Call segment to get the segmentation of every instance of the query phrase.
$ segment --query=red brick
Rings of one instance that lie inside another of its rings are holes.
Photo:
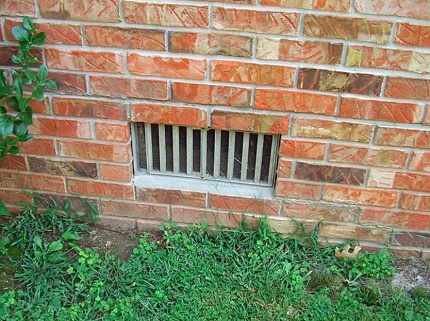
[[[96,122],[95,125],[96,135],[97,139],[102,140],[111,141],[126,142],[130,141],[130,129],[128,123],[122,123],[100,122]]]
[[[335,44],[326,42],[300,41],[284,39],[264,38],[258,38],[256,56],[260,59],[266,59],[286,61],[302,62],[323,64],[338,65],[341,63],[343,45],[338,43]]]
[[[111,97],[128,98],[138,98],[162,100],[167,100],[167,82],[163,81],[133,78],[115,77],[90,76],[90,90],[92,94]]]
[[[297,0],[291,0],[287,1],[283,0],[261,0],[261,5],[276,6],[286,7],[293,8],[309,9],[324,10],[333,11],[348,12],[350,5],[350,0],[313,0],[309,1]]]
[[[2,0],[0,3],[0,15],[13,16],[27,16],[36,17],[36,9],[34,0]]]
[[[288,160],[284,158],[280,157],[278,161],[278,172],[277,170],[278,177],[283,178],[287,178],[291,177],[292,170],[293,164],[291,160]]]
[[[31,154],[50,155],[54,155],[56,154],[55,149],[54,139],[42,138],[38,138],[36,137],[31,140],[27,142],[20,144],[20,150],[22,153]]]
[[[79,26],[69,25],[65,24],[43,23],[35,23],[36,28],[45,33],[46,37],[45,44],[53,44],[76,45],[82,45],[82,33]],[[11,31],[14,26],[20,25],[21,22],[9,20],[5,20],[6,38],[10,41],[15,41]]]
[[[131,158],[131,148],[129,144],[125,144],[125,145],[109,143],[110,144],[102,143],[68,140],[58,140],[59,156],[95,160],[101,160],[117,162],[130,162]]]
[[[208,27],[209,21],[208,14],[209,14],[207,6],[194,6],[179,4],[181,5],[169,4],[162,4],[133,1],[128,0],[124,2],[124,14],[126,22],[131,23],[177,27]]]
[[[387,243],[390,239],[391,234],[389,229],[377,227],[364,227],[360,225],[345,224],[338,223],[322,222],[319,229],[319,236],[325,238],[341,239],[352,240],[350,239],[369,242],[383,243]]]
[[[80,138],[84,138],[88,139],[92,137],[91,129],[90,125],[90,121],[82,121],[46,118],[38,117],[33,117],[33,126],[29,127],[29,129],[32,134],[54,136],[65,137]]]
[[[189,103],[212,105],[223,105],[237,107],[249,107],[251,102],[251,89],[217,85],[215,85],[180,83],[172,83],[172,100]]]
[[[32,107],[33,113],[46,114],[50,114],[51,112],[50,103],[48,98],[46,98],[42,101],[33,100],[30,104],[31,109]]]
[[[97,118],[123,120],[127,120],[127,110],[124,103],[116,102],[112,102],[104,100],[93,100],[70,98],[54,97],[53,102],[54,114],[62,116],[71,116],[76,117]]]
[[[119,0],[95,0],[91,2],[87,2],[78,0],[69,0],[65,1],[59,0],[39,0],[39,5],[42,17],[51,19],[87,21],[104,22],[119,22]]]
[[[113,47],[145,50],[158,51],[165,51],[165,32],[160,30],[152,30],[133,28],[125,28],[102,26],[85,26],[85,40],[86,44],[92,46]]]
[[[57,83],[58,90],[59,92],[74,93],[82,94],[87,92],[86,80],[84,75],[55,72],[49,71],[49,78],[53,80]]]
[[[326,145],[325,143],[308,141],[292,140],[283,139],[281,142],[279,155],[287,157],[295,158],[318,159],[323,160],[325,155]]]
[[[221,195],[213,194],[209,194],[209,200],[211,208],[224,210],[231,211],[236,211],[250,213],[259,213],[269,215],[279,215],[280,206],[278,202],[276,201],[253,198],[236,197]]]
[[[233,112],[227,112],[218,110],[212,111],[212,127],[216,129],[248,131],[251,132],[273,134],[284,134],[288,133],[289,125],[289,117],[282,115],[267,115]]]
[[[29,203],[31,202],[31,198],[32,197],[20,190],[1,189],[0,192],[0,199],[6,204],[17,204],[21,202]]]
[[[276,183],[275,191],[275,195],[277,196],[291,198],[305,199],[316,200],[320,200],[321,198],[322,184],[316,184],[304,183],[295,181],[291,181],[282,179],[278,179]]]
[[[289,91],[273,89],[256,89],[255,105],[255,109],[264,110],[288,111],[302,113],[310,113],[330,115],[334,115],[336,107],[337,96],[324,95],[309,93],[298,91]]]
[[[422,123],[426,124],[430,124],[430,109],[427,105],[427,110],[425,115],[424,122]]]
[[[100,175],[102,179],[123,182],[131,182],[133,170],[131,164],[124,165],[120,164],[115,164],[101,163],[100,166]]]
[[[121,53],[93,51],[58,49],[49,48],[45,49],[47,64],[49,68],[82,71],[117,73],[123,73],[125,69],[124,70],[123,54]]]
[[[391,22],[380,20],[374,20],[366,18],[360,18],[344,17],[320,15],[306,14],[304,21],[304,36],[323,38],[334,39],[354,40],[379,43],[384,44],[388,43],[390,38],[391,30],[393,23]]]
[[[428,233],[413,232],[409,231],[404,231],[406,232],[398,232],[393,235],[393,238],[392,243],[395,245],[400,246],[415,247],[419,247],[430,248],[430,234]]]
[[[409,210],[424,211],[428,211],[430,207],[430,195],[426,194],[415,194],[411,193],[403,192],[400,200],[400,204],[399,207],[403,209]]]
[[[395,146],[409,147],[426,148],[430,148],[430,131],[408,129],[398,128],[378,127],[375,143],[378,145]]]
[[[430,100],[430,80],[422,79],[403,78],[387,77],[387,82],[385,91],[384,95],[388,97],[399,98],[411,99],[424,100]]]
[[[335,162],[366,165],[399,168],[405,168],[409,153],[405,151],[389,149],[383,149],[359,147],[344,145],[330,144],[330,149],[328,159],[331,162]]]
[[[388,210],[365,209],[360,218],[362,223],[369,223],[387,225],[406,228],[426,230],[430,228],[430,215],[422,214],[414,212],[398,211],[394,210],[386,211]]]
[[[0,168],[3,169],[23,170],[25,171],[27,170],[27,166],[25,157],[20,155],[10,155],[8,154],[3,157],[0,162]],[[1,188],[1,184],[0,182],[0,186]]]
[[[430,3],[426,0],[388,0],[380,2],[375,2],[364,0],[357,0],[355,4],[355,9],[360,13],[383,15],[399,16],[415,18],[424,19],[429,19],[430,15]]]
[[[150,56],[145,56],[135,53],[128,53],[128,68],[131,73],[148,76],[155,76],[175,78],[194,79],[201,80],[205,78],[206,68],[206,61],[202,60],[182,58],[177,58]]]
[[[68,193],[83,195],[88,196],[93,196],[110,198],[129,199],[134,199],[134,194],[133,187],[129,185],[125,185],[113,183],[102,182],[82,180],[67,178],[67,184],[68,188],[67,189]]]
[[[299,137],[320,138],[339,140],[358,142],[370,142],[373,130],[373,125],[362,124],[324,120],[301,118],[295,118],[293,125],[293,136]]]
[[[168,220],[168,206],[153,205],[147,204],[135,203],[116,201],[102,201],[102,213],[105,215],[112,215],[122,217],[128,217],[140,219]]]
[[[366,189],[357,187],[347,186],[342,186],[326,185],[323,190],[323,199],[331,202],[348,203],[372,206],[396,207],[398,198],[399,198],[399,193],[395,191],[382,190],[374,189]]]
[[[174,204],[179,205],[184,205],[198,207],[206,207],[206,193],[194,192],[175,190],[148,188],[136,188],[136,196],[137,200],[145,202],[156,203]]]
[[[363,185],[365,177],[366,169],[344,167],[340,167],[317,164],[312,164],[301,162],[297,162],[296,165],[294,177],[297,179],[310,181],[313,182],[323,182],[340,184],[355,185]]]
[[[408,190],[427,192],[430,192],[430,175],[423,174],[407,173],[402,173],[398,172],[395,176],[394,183],[394,188]]]
[[[0,45],[0,50],[2,54],[0,57],[0,65],[11,66],[15,66],[15,65],[12,61],[12,59],[13,55],[17,55],[18,53],[18,47],[14,45],[13,46],[9,46],[1,44]],[[30,65],[34,67],[40,66],[42,61],[43,61],[43,57],[42,52],[40,48],[35,48],[30,51],[30,53],[32,56],[37,58],[37,61],[34,63]]]
[[[420,122],[423,109],[421,105],[409,103],[390,102],[377,100],[366,100],[342,97],[339,109],[339,116],[347,118],[377,120],[381,120],[393,122],[418,123]]]
[[[395,70],[400,70],[426,74],[430,73],[429,60],[430,62],[430,54],[407,50],[399,50],[370,47],[358,46],[348,46],[347,66],[353,67],[386,69]]]
[[[412,156],[411,163],[410,161],[409,169],[416,171],[421,171],[430,172],[430,152],[421,152],[415,151]]]
[[[133,122],[140,122],[164,124],[188,126],[207,128],[207,114],[205,110],[189,107],[181,107],[160,105],[141,103],[143,104],[133,104],[131,109],[132,115],[131,117]]]
[[[381,91],[383,77],[367,74],[349,73],[329,70],[325,70],[306,68],[300,68],[297,87],[301,89],[320,90],[320,91],[339,92],[361,94],[371,96],[378,96]]]
[[[208,55],[220,55],[241,57],[252,58],[252,38],[250,37],[235,35],[229,35],[206,33],[196,33],[174,32],[170,34],[169,41],[169,51],[172,52],[188,53]]]
[[[46,191],[51,191],[59,193],[65,193],[65,185],[64,178],[46,175],[38,174],[31,174],[19,172],[18,173],[4,172],[0,172],[1,187],[9,187],[13,188],[29,190]]]
[[[239,214],[235,214],[213,210],[205,209],[185,208],[187,207],[172,206],[172,221],[180,223],[191,224],[200,224],[205,223],[214,226],[219,226],[235,228],[239,227],[241,223],[244,218],[246,223],[250,222],[255,223],[255,218],[248,216],[243,216]]]
[[[211,64],[211,81],[232,82],[253,84],[292,87],[294,80],[295,68],[289,67],[248,63],[231,61],[213,61]]]
[[[244,10],[219,7],[213,7],[213,17],[212,28],[220,30],[230,30],[251,32],[260,33],[264,33],[284,35],[297,35],[300,17],[300,14],[297,13],[266,11]]]
[[[399,23],[397,29],[396,37],[395,39],[395,43],[403,45],[411,46],[426,47],[430,47],[430,26],[418,25],[407,23]]]
[[[305,202],[307,203],[292,202],[290,201],[283,204],[283,215],[289,217],[318,220],[328,221],[349,222],[355,222],[358,217],[360,216],[361,210],[359,207],[338,205],[326,203],[313,203]]]

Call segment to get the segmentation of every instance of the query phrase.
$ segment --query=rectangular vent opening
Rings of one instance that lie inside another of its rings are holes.
[[[209,129],[201,129],[179,126],[139,123],[136,123],[136,128],[138,147],[139,171],[154,174],[198,177],[202,179],[223,180],[267,186],[273,186],[277,164],[280,135],[271,135],[256,133]]]

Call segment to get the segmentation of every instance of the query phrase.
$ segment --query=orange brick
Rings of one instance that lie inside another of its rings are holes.
[[[388,243],[391,237],[390,230],[385,228],[373,227],[364,227],[360,225],[347,224],[343,223],[322,222],[319,229],[319,236],[325,238],[342,239],[351,240],[351,239],[369,242],[384,243]]]
[[[311,202],[301,203],[289,201],[283,204],[283,215],[289,217],[318,220],[328,221],[347,222],[355,222],[361,213],[361,209],[359,207],[338,205],[329,203],[321,203]]]
[[[256,224],[256,220],[254,217],[237,214],[228,213],[224,211],[211,210],[207,209],[199,209],[183,207],[176,206],[172,206],[172,221],[181,223],[190,224],[200,224],[205,223],[214,226],[219,226],[235,228],[239,227],[244,218],[246,224]]]
[[[46,98],[42,101],[33,100],[30,104],[31,109],[32,107],[33,113],[47,114],[50,114],[51,112],[50,103],[48,98]]]
[[[213,61],[211,65],[211,81],[232,82],[253,84],[292,87],[294,80],[295,68],[291,67],[268,65],[264,65],[231,61]]]
[[[316,184],[304,183],[295,181],[291,181],[282,179],[278,179],[276,183],[275,190],[275,195],[277,196],[291,198],[305,199],[316,200],[320,200],[321,198],[322,184]]]
[[[201,109],[188,107],[181,107],[160,105],[141,103],[143,104],[133,104],[131,109],[132,115],[132,121],[137,122],[155,123],[198,127],[205,128],[207,127],[207,115],[206,111]]]
[[[430,109],[428,106],[427,109],[425,116],[424,121],[423,123],[426,124],[430,124]]]
[[[13,188],[29,190],[46,191],[52,191],[58,193],[65,193],[65,183],[64,178],[47,175],[37,174],[31,174],[19,172],[18,173],[4,172],[0,172],[1,187],[9,187]]]
[[[430,100],[430,80],[422,79],[403,78],[387,77],[387,82],[385,92],[385,96],[389,97],[398,98],[412,99],[423,100]]]
[[[17,204],[21,202],[30,203],[31,201],[31,197],[27,194],[20,190],[1,189],[0,192],[0,199],[6,204],[13,204],[13,205]]]
[[[90,118],[98,118],[122,120],[127,120],[127,110],[124,103],[116,102],[112,102],[104,100],[94,100],[70,98],[54,97],[52,101],[55,115],[64,116],[83,117]]]
[[[212,25],[214,29],[223,30],[231,30],[284,35],[297,35],[300,17],[300,14],[296,13],[277,12],[246,10],[235,9],[219,7],[213,7],[213,21]]]
[[[154,205],[138,203],[134,203],[117,201],[102,201],[102,213],[105,215],[111,215],[123,217],[128,217],[140,219],[167,220],[168,218],[168,207],[166,206]]]
[[[126,22],[131,23],[177,27],[208,27],[209,22],[208,13],[208,6],[198,6],[167,4],[161,4],[144,2],[140,2],[127,0],[123,3],[124,9],[124,14]]]
[[[426,211],[430,208],[430,195],[426,194],[415,194],[404,192],[403,191],[401,198],[399,207],[403,209],[409,210]]]
[[[206,193],[194,192],[183,191],[177,190],[141,188],[136,188],[136,196],[137,200],[145,202],[171,204],[192,206],[197,207],[206,207]]]
[[[320,138],[349,141],[358,142],[370,142],[373,130],[373,125],[362,124],[324,120],[301,118],[295,118],[293,125],[293,136],[298,137]]]
[[[43,23],[35,23],[36,28],[45,33],[46,37],[45,44],[54,44],[77,45],[82,45],[82,34],[79,26],[69,25],[65,24]],[[15,41],[15,40],[11,32],[12,28],[20,24],[20,21],[5,20],[6,38],[10,41]]]
[[[387,225],[412,229],[426,230],[430,228],[430,215],[422,214],[414,212],[398,211],[393,210],[387,211],[388,210],[365,209],[363,213],[360,218],[361,223],[370,223],[374,224]]]
[[[100,175],[102,179],[123,182],[130,182],[132,178],[132,174],[133,172],[131,164],[124,165],[120,164],[116,164],[100,163]]]
[[[36,17],[36,9],[35,5],[34,0],[20,0],[19,2],[15,0],[2,0],[0,3],[0,15],[13,16],[27,16]]]
[[[150,80],[146,79],[112,77],[90,76],[90,90],[92,94],[111,97],[128,98],[126,97],[134,98],[138,98],[162,100],[167,100],[167,82],[165,81]]]
[[[430,152],[422,152],[414,151],[412,157],[409,167],[409,169],[416,171],[423,171],[430,172]]]
[[[399,192],[394,191],[371,189],[366,189],[357,187],[347,186],[336,186],[328,185],[323,188],[323,200],[333,202],[348,203],[372,206],[396,207],[399,197]]]
[[[23,153],[30,154],[51,155],[55,155],[56,153],[55,148],[54,139],[42,138],[38,138],[36,137],[31,140],[27,142],[20,144],[20,151]]]
[[[93,196],[110,198],[129,199],[134,199],[134,194],[133,187],[129,185],[125,185],[113,183],[102,182],[82,180],[67,178],[67,189],[68,193],[83,195],[88,196]]]
[[[348,46],[347,66],[353,67],[372,68],[409,71],[419,73],[430,73],[430,68],[428,63],[430,60],[430,54],[407,50],[398,50],[370,47],[358,46]]]
[[[49,78],[53,80],[57,83],[58,90],[59,92],[74,93],[82,94],[87,92],[86,80],[84,75],[72,74],[60,72],[55,72],[49,71]]]
[[[92,137],[90,125],[90,121],[82,121],[46,118],[38,117],[33,117],[33,126],[29,127],[29,129],[32,134],[54,136],[66,137],[79,138],[84,138],[88,139]]]
[[[322,10],[334,11],[347,12],[350,6],[350,0],[326,0],[322,1],[318,0],[305,1],[301,0],[292,0],[288,1],[280,0],[261,0],[261,5],[273,6],[277,6],[293,8],[311,9]]]
[[[306,36],[322,38],[335,39],[356,40],[360,41],[373,42],[384,44],[388,43],[390,38],[391,30],[393,23],[391,22],[380,20],[373,20],[366,18],[360,18],[344,17],[321,15],[306,14],[304,21],[304,35]]]
[[[266,110],[289,111],[303,113],[310,113],[330,115],[334,114],[336,106],[337,97],[333,96],[308,93],[297,91],[288,91],[272,89],[262,89],[256,88],[255,109]]]
[[[249,113],[227,112],[216,110],[212,114],[212,128],[226,130],[236,130],[272,134],[284,134],[288,133],[289,125],[289,117],[287,116],[253,114]]]
[[[278,161],[278,172],[277,170],[278,177],[283,178],[287,178],[291,177],[292,169],[293,164],[291,160],[288,160],[284,158],[280,157]]]
[[[379,127],[377,133],[375,142],[377,145],[396,146],[409,147],[426,148],[430,148],[430,131],[407,129],[399,128]]]
[[[56,0],[39,0],[40,11],[43,18],[66,20],[64,19],[83,21],[108,22],[119,22],[119,0],[97,0],[94,2],[83,2],[79,0],[70,0],[66,1]]]
[[[70,140],[58,140],[59,156],[95,160],[101,160],[117,162],[130,162],[131,158],[131,146],[128,144],[123,145],[111,143],[109,144],[105,143],[101,143]]]
[[[297,158],[316,159],[323,160],[325,155],[326,145],[325,143],[318,142],[304,141],[285,139],[281,140],[280,150],[279,154],[286,157]]]
[[[47,48],[45,49],[47,64],[49,68],[82,71],[104,72],[113,73],[124,73],[123,53],[106,52],[62,49]]]
[[[390,102],[375,100],[364,100],[353,98],[342,97],[339,109],[339,116],[347,118],[379,120],[383,120],[393,122],[418,123],[420,122],[423,109],[421,105],[409,103]]]
[[[325,42],[301,41],[290,40],[286,39],[262,38],[258,38],[257,45],[257,50],[256,54],[258,59],[266,59],[287,61],[302,62],[325,64],[338,65],[341,63],[343,44],[336,44]]]
[[[383,15],[399,16],[415,18],[424,19],[428,19],[430,15],[430,3],[426,0],[388,0],[381,2],[370,2],[366,0],[357,0],[355,4],[355,9],[360,13]]]
[[[217,85],[194,84],[184,83],[175,83],[172,84],[172,100],[189,103],[213,105],[223,105],[237,107],[249,107],[251,100],[251,89]]]
[[[411,24],[407,23],[399,23],[395,40],[395,43],[403,45],[411,46],[426,47],[430,47],[430,26],[418,25]]]
[[[130,129],[128,123],[120,123],[100,122],[96,122],[95,125],[97,139],[102,140],[111,141],[126,142],[130,141]]]
[[[125,28],[101,26],[85,26],[85,40],[87,45],[94,46],[112,47],[136,49],[144,50],[161,51],[165,51],[165,31],[131,28]]]
[[[23,170],[25,171],[27,170],[27,166],[25,157],[20,155],[13,155],[7,154],[1,159],[0,164],[0,168],[3,169]],[[1,182],[0,185],[1,187]]]
[[[430,192],[430,175],[423,174],[407,173],[402,173],[398,172],[395,176],[394,181],[394,188],[408,190],[426,192]]]
[[[209,200],[211,208],[216,209],[231,211],[238,211],[248,213],[258,213],[270,215],[279,215],[280,206],[278,202],[276,201],[253,198],[236,197],[221,195],[213,194],[209,194]]]
[[[335,162],[376,166],[399,168],[405,168],[409,153],[406,151],[387,149],[368,148],[345,145],[330,144],[330,149],[328,159],[331,162]]]
[[[206,33],[197,33],[171,32],[169,39],[169,51],[174,52],[199,54],[208,55],[221,55],[243,57],[251,58],[252,54],[252,38],[247,36],[229,35]]]

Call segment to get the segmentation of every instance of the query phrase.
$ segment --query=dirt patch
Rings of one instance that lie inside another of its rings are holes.
[[[395,263],[396,271],[395,277],[393,278],[392,285],[402,287],[408,290],[410,290],[419,286],[423,286],[430,290],[430,260],[424,260],[412,257],[396,257]]]

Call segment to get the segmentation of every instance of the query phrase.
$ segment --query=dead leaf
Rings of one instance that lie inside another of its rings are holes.
[[[360,252],[361,248],[361,246],[355,246],[353,252],[350,252],[350,245],[346,245],[341,252],[337,246],[335,249],[335,256],[340,259],[354,259],[356,262],[358,258],[358,253]]]

